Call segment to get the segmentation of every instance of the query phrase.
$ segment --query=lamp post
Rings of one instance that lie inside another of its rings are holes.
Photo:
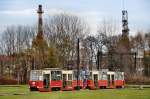
[[[79,73],[80,75],[79,71],[80,59],[79,52],[80,54],[79,49],[80,49],[79,46],[79,42],[80,42],[78,37],[77,42],[77,86],[76,90],[80,90],[79,81]]]
[[[97,68],[98,70],[102,69],[102,60],[103,54],[101,50],[98,50],[97,55],[97,63],[98,67]]]
[[[98,71],[100,67],[99,66],[100,64],[99,59],[100,51],[98,49],[97,56],[97,69]]]
[[[134,71],[136,74],[136,58],[137,54],[138,53],[134,52]]]

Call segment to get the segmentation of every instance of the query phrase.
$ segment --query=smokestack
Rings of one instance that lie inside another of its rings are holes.
[[[44,12],[42,9],[42,5],[39,5],[38,8],[37,12],[38,14],[38,33],[40,36],[41,38],[43,35],[43,24],[42,15]]]
[[[38,9],[37,13],[39,14],[42,14],[43,13],[42,9],[42,5],[40,5],[39,4]]]

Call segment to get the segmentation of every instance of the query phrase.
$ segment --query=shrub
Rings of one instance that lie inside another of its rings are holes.
[[[0,77],[0,85],[13,85],[17,84],[17,80],[10,78]]]

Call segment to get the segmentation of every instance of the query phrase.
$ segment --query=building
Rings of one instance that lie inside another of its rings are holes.
[[[149,51],[145,51],[144,56],[144,72],[145,76],[149,76],[150,78],[150,51],[148,50]]]

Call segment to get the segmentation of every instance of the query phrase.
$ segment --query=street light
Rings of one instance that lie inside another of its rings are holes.
[[[79,81],[79,71],[80,59],[79,52],[80,54],[79,49],[80,49],[79,44],[80,40],[79,42],[79,37],[77,40],[77,86],[76,90],[80,90]]]

